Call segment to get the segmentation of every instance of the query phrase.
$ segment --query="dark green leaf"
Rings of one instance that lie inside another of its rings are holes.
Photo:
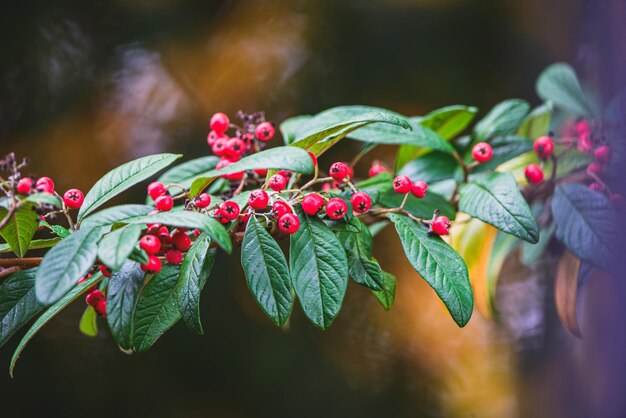
[[[598,113],[596,108],[590,101],[583,91],[581,87],[575,72],[570,65],[563,63],[556,63],[547,68],[538,78],[536,86],[537,93],[542,99],[552,101],[559,107],[577,116],[581,116],[592,117]]]
[[[275,325],[282,326],[290,315],[293,303],[291,279],[285,256],[274,239],[253,215],[247,225],[241,251],[241,261],[249,288],[258,304],[269,317]]]
[[[396,277],[387,272],[383,272],[383,289],[379,291],[373,291],[373,293],[377,300],[378,300],[385,310],[390,310],[395,298],[397,283]]]
[[[92,337],[96,337],[98,334],[97,318],[97,314],[94,308],[90,306],[88,306],[81,317],[79,324],[79,329],[84,335]]]
[[[0,231],[0,235],[5,240],[17,257],[23,257],[27,252],[31,240],[38,228],[38,215],[27,205],[18,209],[13,215],[6,225]],[[6,209],[0,207],[0,220],[4,218],[8,212]]]
[[[445,304],[455,322],[461,327],[465,326],[471,317],[473,306],[473,296],[466,265],[462,258],[447,244],[439,236],[428,236],[426,227],[402,215],[391,213],[388,218],[394,223],[409,262],[425,281],[430,285]]]
[[[297,132],[302,129],[305,123],[313,117],[310,115],[300,115],[289,118],[285,120],[281,123],[279,128],[285,145],[290,145],[296,140]]]
[[[45,249],[52,247],[60,242],[61,238],[51,238],[49,239],[31,240],[29,244],[28,250]],[[11,251],[10,245],[6,244],[0,244],[0,253],[3,253]]]
[[[132,327],[133,313],[139,293],[143,283],[145,274],[141,269],[139,264],[131,261],[126,261],[122,266],[120,270],[113,273],[109,280],[107,294],[107,321],[113,337],[117,344],[124,349],[130,349],[132,345]]]
[[[36,272],[36,268],[27,270],[20,271],[12,275],[4,281],[0,283],[0,347],[20,328],[25,325],[29,321],[44,308],[44,305],[37,300],[34,289]]]
[[[373,290],[382,290],[383,280],[382,271],[378,262],[374,261],[372,255],[372,236],[369,229],[355,216],[350,219],[349,224],[354,228],[348,229],[345,228],[337,232],[337,236],[346,251],[348,262],[348,271],[351,278],[357,283]]]
[[[149,258],[146,252],[137,247],[135,247],[131,253],[128,258],[133,261],[143,264],[147,263],[149,260]]]
[[[129,205],[125,205],[115,206],[108,208],[86,217],[82,223],[82,228],[91,228],[101,226],[106,226],[125,221],[125,219],[147,215],[155,209],[153,206],[131,204]]]
[[[142,229],[141,225],[130,225],[125,227],[117,229],[105,235],[100,241],[98,247],[98,258],[107,266],[112,270],[118,270],[130,255],[139,239]]]
[[[173,183],[179,184],[187,188],[190,186],[194,179],[205,175],[212,170],[214,170],[220,158],[212,155],[191,160],[180,164],[168,170],[159,177],[157,181],[167,185]]]
[[[482,119],[477,123],[474,129],[474,142],[487,141],[494,137],[508,135],[516,131],[521,123],[529,112],[530,107],[528,103],[519,99],[509,99],[498,104]]]
[[[452,178],[454,172],[458,165],[454,158],[448,154],[435,151],[429,153],[409,162],[400,170],[399,174],[406,175],[410,177],[413,181],[421,180],[430,183]]]

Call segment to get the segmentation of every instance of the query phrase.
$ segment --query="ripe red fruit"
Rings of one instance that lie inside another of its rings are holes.
[[[17,192],[23,195],[28,195],[32,191],[33,181],[31,178],[27,177],[20,179],[17,185]]]
[[[542,136],[536,139],[533,144],[533,148],[536,154],[540,159],[545,160],[549,158],[552,154],[554,150],[554,142],[551,137],[546,135],[547,136]]]
[[[349,169],[347,165],[345,163],[341,162],[336,162],[331,165],[329,172],[330,176],[334,179],[338,181],[341,181],[348,177],[349,173]]]
[[[161,246],[161,242],[156,236],[152,235],[145,235],[140,239],[139,243],[139,247],[145,251],[149,255],[154,255],[160,250]]]
[[[300,226],[300,222],[297,216],[292,213],[286,213],[279,217],[278,223],[279,229],[283,232],[289,234],[293,234],[298,230]]]
[[[233,137],[226,142],[226,155],[232,160],[238,160],[245,151],[247,147],[245,143],[241,138],[237,137]]]
[[[588,175],[593,177],[595,176],[597,177],[601,175],[603,170],[602,166],[598,163],[597,162],[593,162],[587,165],[586,171]]]
[[[263,122],[258,125],[255,130],[255,134],[258,139],[262,141],[269,141],[274,137],[275,133],[275,129],[271,123],[267,122]]]
[[[205,208],[209,206],[211,202],[211,198],[209,194],[207,193],[202,193],[196,197],[194,201],[194,205],[199,208]]]
[[[492,158],[493,154],[493,150],[490,144],[484,142],[480,142],[473,146],[472,151],[472,155],[475,160],[480,163],[488,162]]]
[[[240,181],[243,179],[244,173],[242,170],[241,172],[237,172],[229,174],[225,174],[220,177],[227,179],[231,181]],[[216,170],[219,170],[223,168],[232,164],[234,163],[224,158],[220,160],[216,166]]]
[[[415,197],[419,198],[423,198],[425,195],[428,188],[428,184],[425,182],[421,181],[417,181],[412,184],[411,192]]]
[[[162,263],[160,259],[156,256],[152,255],[150,255],[147,263],[143,264],[141,264],[141,268],[144,272],[154,274],[158,273],[161,269],[162,267]]]
[[[293,173],[291,171],[287,170],[281,170],[277,173],[279,174],[286,178],[286,179],[290,179]]]
[[[589,135],[591,132],[591,127],[590,123],[586,120],[582,120],[578,121],[575,126],[575,129],[579,137],[580,137],[584,135]]]
[[[173,265],[177,265],[181,263],[183,259],[183,255],[182,255],[181,251],[173,249],[172,249],[168,251],[167,252],[165,256],[167,263]]]
[[[326,205],[326,213],[329,218],[335,220],[339,220],[343,218],[347,212],[348,208],[346,203],[343,199],[339,198],[331,198]]]
[[[223,134],[220,134],[214,131],[210,131],[207,137],[207,142],[210,147],[212,147],[212,146],[217,139],[221,138],[228,139],[228,136],[222,133]]]
[[[578,140],[577,147],[578,150],[584,153],[590,153],[592,150],[593,146],[593,142],[592,142],[590,133],[587,133],[580,135]]]
[[[100,289],[95,289],[87,294],[85,300],[88,305],[93,307],[98,301],[105,300],[105,296],[102,291],[98,290]]]
[[[226,155],[227,153],[227,145],[229,138],[227,137],[220,137],[215,140],[211,146],[211,149],[213,153],[217,156],[222,157]]]
[[[437,216],[432,222],[431,226],[431,230],[433,234],[440,235],[448,235],[450,226],[450,221],[447,217],[443,216]]]
[[[171,210],[173,207],[174,201],[173,203],[173,198],[169,195],[163,195],[155,199],[155,205],[157,209],[161,212],[165,212]]]
[[[157,232],[156,231],[156,236],[158,237],[162,244],[169,244],[170,242],[170,237],[169,230],[167,226],[160,226]]]
[[[601,164],[608,164],[610,160],[611,156],[611,149],[610,147],[606,145],[602,145],[602,146],[597,147],[594,152],[594,156],[595,160]]]
[[[405,194],[410,192],[412,187],[412,182],[411,180],[408,176],[404,175],[398,175],[393,181],[393,188],[395,192]]]
[[[183,251],[187,251],[191,246],[191,240],[187,234],[180,231],[176,231],[171,237],[171,242],[178,250]]]
[[[310,216],[316,215],[321,209],[324,205],[325,201],[323,197],[319,194],[315,193],[310,193],[305,196],[302,201],[302,208],[305,213]]]
[[[103,276],[108,278],[109,277],[112,275],[112,271],[106,266],[104,265],[100,265],[99,269]]]
[[[542,169],[539,165],[533,164],[529,164],[525,169],[525,175],[528,181],[533,184],[538,184],[542,182],[544,178],[544,174]]]
[[[245,227],[247,224],[252,214],[252,212],[250,208],[249,208],[242,214],[240,214],[239,221],[240,226]]]
[[[223,113],[219,112],[213,115],[210,121],[210,128],[214,131],[219,134],[223,134],[229,127],[230,121],[227,115]]]
[[[381,164],[376,161],[375,161],[370,168],[368,172],[369,177],[373,177],[379,174],[387,171],[387,169]]]
[[[263,177],[267,175],[268,169],[255,169],[253,170],[258,176]]]
[[[54,182],[48,177],[42,177],[37,180],[36,184],[36,188],[39,192],[52,194],[54,191]]]
[[[372,204],[371,197],[367,193],[363,192],[357,192],[352,195],[350,200],[352,208],[355,213],[360,214],[368,211]]]
[[[263,209],[267,207],[269,201],[269,197],[267,193],[263,190],[255,190],[251,192],[248,198],[248,203],[251,208],[257,210]]]
[[[591,190],[597,191],[599,192],[603,192],[605,188],[603,185],[597,182],[593,182],[587,187]]]
[[[236,202],[232,201],[225,201],[220,207],[220,213],[222,217],[230,221],[234,220],[239,216],[240,210],[239,206]]]
[[[310,157],[311,157],[314,167],[317,166],[317,158],[315,154],[313,152],[309,151],[308,152]]]
[[[155,200],[160,196],[164,195],[168,192],[167,191],[163,183],[159,182],[151,182],[147,187],[147,191],[150,197],[154,200]]]
[[[106,311],[106,299],[104,298],[102,299],[97,301],[93,306],[94,309],[97,314],[102,317],[106,317],[107,312]]]
[[[273,203],[272,208],[272,210],[275,214],[277,218],[279,218],[283,215],[287,213],[291,213],[292,211],[291,207],[284,201],[282,200],[277,200]]]
[[[63,197],[63,201],[66,206],[71,209],[78,209],[83,204],[84,200],[84,195],[80,190],[76,189],[71,189],[66,191]]]
[[[269,187],[274,191],[281,191],[285,188],[287,183],[287,179],[283,175],[279,174],[275,174],[270,177],[269,182]]]

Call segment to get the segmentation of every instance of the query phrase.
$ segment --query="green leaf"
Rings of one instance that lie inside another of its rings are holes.
[[[17,272],[12,275],[4,281],[0,283],[0,347],[19,329],[27,323],[45,307],[36,299],[34,286],[35,284],[36,268]]]
[[[342,246],[332,231],[317,216],[309,217],[302,212],[301,208],[297,208],[298,216],[301,223],[300,229],[290,237],[290,272],[296,293],[301,302],[305,314],[314,325],[321,329],[326,329],[331,325],[341,308],[347,287],[348,276],[346,255],[344,251],[337,251]]]
[[[44,258],[37,273],[36,284],[36,293],[38,300],[46,304],[50,304],[55,302],[76,285],[77,281],[85,275],[95,262],[97,251],[97,243],[103,232],[102,227],[92,229],[82,229],[75,232],[63,240],[49,251]]]
[[[539,229],[527,203],[521,194],[517,183],[512,175],[508,173],[492,172],[487,174],[476,176],[468,183],[460,185],[459,194],[459,210],[483,221],[505,232],[532,243],[536,243],[539,238]]]
[[[137,247],[135,247],[129,256],[129,260],[135,261],[141,264],[145,264],[149,261],[149,257],[145,251]]]
[[[553,110],[553,106],[551,102],[545,102],[545,103],[533,109],[526,117],[515,134],[534,140],[541,136],[548,134],[550,127],[551,119]]]
[[[241,261],[245,274],[248,286],[255,299],[259,305],[276,326],[282,326],[289,317],[293,306],[291,278],[285,257],[276,241],[253,215],[247,225],[242,245],[241,256]]]
[[[155,209],[154,206],[132,204],[127,205],[121,205],[108,208],[86,217],[82,223],[82,228],[90,228],[102,226],[108,226],[117,223],[123,223],[126,219],[141,216],[147,215]]]
[[[455,322],[461,327],[465,326],[471,317],[474,301],[467,268],[462,258],[447,244],[439,236],[429,236],[425,227],[403,215],[392,213],[387,216],[394,223],[409,263],[434,290],[446,306]]]
[[[210,274],[214,264],[216,251],[210,248],[211,238],[206,234],[201,234],[194,243],[186,255],[182,264],[178,281],[175,290],[177,305],[184,321],[189,328],[195,331],[199,334],[203,334],[202,324],[200,318],[200,298],[201,292]]]
[[[487,141],[494,137],[508,135],[516,131],[523,120],[528,113],[530,108],[529,104],[525,101],[518,99],[509,99],[498,104],[482,119],[478,122],[474,128],[474,142]]]
[[[27,196],[24,200],[38,204],[45,204],[52,205],[58,207],[62,206],[61,200],[53,194],[45,193],[35,193]]]
[[[102,275],[98,273],[78,285],[66,294],[57,302],[45,311],[34,323],[21,340],[17,348],[12,357],[9,371],[12,378],[13,376],[13,372],[17,361],[21,353],[27,344],[40,329],[55,316],[83,293],[103,279]]]
[[[436,151],[429,153],[409,162],[400,170],[399,174],[406,175],[410,177],[413,181],[421,180],[430,183],[452,178],[454,172],[458,165],[454,158],[448,154]]]
[[[313,117],[310,115],[300,115],[289,118],[285,120],[281,123],[279,128],[285,145],[290,145],[296,140],[297,132],[302,129],[305,123],[309,121]]]
[[[597,267],[610,271],[621,255],[615,251],[619,247],[616,242],[616,228],[618,217],[616,210],[608,198],[601,193],[588,189],[585,185],[577,183],[559,185],[555,191],[551,206],[556,228],[556,236],[576,257]]]
[[[464,130],[469,125],[476,115],[478,111],[477,107],[460,105],[453,105],[434,110],[417,121],[420,125],[427,127],[434,131],[442,137],[447,140],[454,138]]]
[[[118,270],[130,255],[139,239],[142,229],[140,225],[130,225],[125,227],[117,229],[105,235],[100,241],[98,247],[98,257],[100,261],[112,270]]]
[[[84,335],[92,337],[96,337],[98,334],[97,318],[97,314],[92,306],[88,306],[81,317],[79,324],[79,329]]]
[[[220,159],[219,157],[211,155],[191,160],[180,164],[168,170],[159,177],[157,181],[167,185],[173,183],[179,184],[186,188],[189,188],[192,182],[198,177],[205,176],[207,172],[214,170]]]
[[[176,294],[175,289],[180,272],[178,266],[165,265],[159,273],[151,279],[149,283],[146,285],[137,302],[133,320],[133,345],[135,350],[139,352],[143,352],[149,349],[161,336],[165,332],[175,324],[181,317],[176,300]]]
[[[410,194],[403,208],[413,215],[418,217],[427,219],[431,218],[435,210],[439,210],[441,215],[446,216],[451,219],[456,218],[456,210],[453,205],[448,202],[444,197],[432,191],[428,190],[424,198],[417,198]],[[400,206],[405,196],[391,190],[380,194],[379,199],[379,204],[384,207],[389,208],[395,208]]]
[[[205,214],[199,212],[185,211],[177,211],[161,212],[151,215],[126,218],[123,222],[129,224],[148,224],[157,223],[175,227],[180,227],[194,229],[199,229],[207,233],[210,237],[215,242],[228,253],[230,254],[232,250],[232,243],[226,229],[215,219]]]
[[[103,176],[92,188],[87,194],[78,214],[79,223],[84,217],[109,200],[119,194],[136,184],[147,179],[171,164],[182,155],[168,154],[156,154],[137,159],[124,164],[112,170]]]
[[[113,273],[109,279],[107,294],[107,321],[113,337],[117,344],[123,349],[129,350],[132,345],[132,328],[133,314],[138,296],[143,283],[145,274],[137,262],[127,261],[122,265],[121,269]]]
[[[577,116],[592,117],[599,113],[583,91],[573,68],[569,65],[565,63],[557,63],[548,67],[539,77],[536,84],[536,89],[537,93],[542,99],[552,101],[559,107]]]
[[[357,283],[373,290],[383,290],[383,280],[381,266],[372,258],[372,236],[369,229],[355,216],[347,222],[352,228],[344,228],[337,230],[337,236],[346,252],[348,263],[348,272],[350,277]]]
[[[58,243],[62,239],[57,237],[57,238],[44,239],[36,240],[31,240],[29,244],[28,251],[32,250],[41,249],[46,249],[52,247]],[[0,244],[0,253],[5,253],[11,251],[10,245],[6,244]]]
[[[372,292],[376,298],[386,311],[390,310],[395,298],[397,283],[396,277],[389,273],[383,271],[382,275],[383,281],[382,290]]]
[[[23,257],[27,252],[31,240],[38,228],[38,215],[28,206],[23,206],[16,211],[8,222],[0,231],[0,235],[5,240],[17,257]],[[0,220],[5,218],[9,212],[0,206]]]
[[[493,139],[490,143],[493,150],[493,156],[488,162],[482,163],[477,166],[472,170],[472,174],[490,171],[496,168],[502,164],[520,155],[532,150],[534,142],[524,137],[508,135],[509,136],[500,136]],[[471,163],[473,160],[471,149],[466,152],[464,159],[466,163]],[[456,167],[460,175],[462,172],[460,167]]]

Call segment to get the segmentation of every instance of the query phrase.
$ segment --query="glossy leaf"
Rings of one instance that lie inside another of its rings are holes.
[[[114,230],[103,237],[100,241],[98,247],[98,258],[107,266],[112,270],[118,270],[128,258],[138,242],[142,229],[141,225],[130,225],[125,227]]]
[[[289,317],[293,306],[293,301],[291,279],[286,259],[278,244],[257,218],[252,216],[247,225],[241,249],[241,262],[250,291],[259,305],[276,326],[282,326]]]
[[[98,334],[97,318],[97,314],[93,307],[88,306],[85,310],[79,322],[79,329],[84,335],[92,337],[96,337]]]
[[[469,125],[476,115],[478,111],[477,107],[460,105],[453,105],[434,110],[423,117],[419,119],[418,123],[434,131],[442,137],[447,140],[454,138],[464,130]]]
[[[530,108],[528,103],[519,99],[509,99],[498,104],[482,119],[478,122],[474,128],[474,142],[487,141],[494,137],[508,135],[516,131],[528,113]]]
[[[133,314],[135,307],[144,279],[145,274],[138,263],[130,261],[126,261],[119,270],[113,273],[108,282],[107,299],[107,317],[106,319],[114,339],[121,348],[126,350],[132,348],[132,326]]]
[[[438,194],[429,190],[423,198],[419,199],[410,194],[407,200],[404,209],[413,215],[422,218],[427,219],[431,218],[435,210],[439,210],[442,216],[446,216],[452,220],[456,215],[456,211],[453,205],[448,202],[445,198]],[[404,195],[395,192],[391,190],[380,194],[379,199],[379,204],[384,207],[389,208],[399,207],[404,199]]]
[[[414,181],[423,181],[430,183],[452,178],[454,172],[458,165],[457,161],[451,156],[445,153],[434,151],[409,162],[402,168],[398,174],[407,175]]]
[[[469,280],[467,268],[462,258],[447,244],[440,237],[427,235],[427,228],[403,215],[391,213],[388,218],[394,223],[402,244],[405,253],[410,264],[433,289],[445,304],[455,322],[461,327],[465,326],[471,317],[473,306],[473,295]]]
[[[45,305],[39,302],[36,297],[34,288],[36,273],[36,267],[35,269],[23,270],[15,273],[0,283],[0,347],[18,330],[27,323],[44,308]]]
[[[220,158],[216,156],[211,155],[184,162],[171,168],[161,175],[157,180],[165,185],[173,183],[179,184],[188,189],[196,178],[204,176],[210,171],[214,170]]]
[[[534,140],[541,136],[548,134],[550,127],[551,119],[553,110],[553,106],[551,102],[547,102],[533,109],[526,117],[518,129],[516,135],[524,136],[532,140]]]
[[[310,120],[313,117],[310,115],[300,115],[289,118],[285,120],[281,123],[279,128],[285,145],[289,145],[293,143],[296,139],[298,131],[302,129],[306,122]]]
[[[84,228],[90,228],[102,226],[108,226],[116,223],[120,223],[129,218],[147,215],[155,209],[153,206],[134,204],[115,206],[108,208],[86,217],[83,221],[81,226]]]
[[[397,283],[396,277],[389,273],[383,271],[382,276],[383,279],[382,290],[378,291],[373,291],[373,294],[383,307],[387,311],[391,309],[395,298]]]
[[[92,188],[85,196],[85,199],[78,213],[78,220],[80,221],[87,215],[112,198],[136,184],[149,178],[171,164],[182,155],[168,154],[156,154],[137,159],[124,164],[112,170],[103,176]]]
[[[576,116],[582,116],[591,117],[597,114],[597,110],[583,91],[574,70],[570,65],[563,63],[557,63],[550,66],[542,72],[537,81],[536,86],[537,93],[542,99],[551,101],[558,107],[562,108]]]
[[[43,239],[35,240],[31,240],[29,244],[28,251],[32,250],[41,249],[45,249],[50,248],[57,244],[62,239],[57,237],[58,238]],[[11,251],[10,245],[6,244],[0,244],[0,253],[5,253]]]
[[[27,252],[31,240],[38,228],[38,216],[27,204],[16,211],[6,225],[0,231],[0,235],[5,240],[17,257],[23,257]],[[0,221],[6,216],[8,212],[5,208],[0,207]]]
[[[62,206],[61,200],[56,196],[52,194],[46,193],[35,193],[27,196],[24,200],[38,204],[45,204],[52,205],[58,207]]]
[[[335,229],[338,238],[346,252],[348,263],[348,272],[350,277],[357,283],[373,290],[383,290],[383,273],[379,263],[374,260],[372,256],[372,236],[369,229],[354,215],[347,224],[353,228],[347,228]]]

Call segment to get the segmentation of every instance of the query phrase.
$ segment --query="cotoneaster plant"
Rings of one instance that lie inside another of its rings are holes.
[[[475,307],[472,286],[487,286],[493,296],[494,277],[486,285],[475,267],[479,258],[487,257],[497,275],[500,258],[521,245],[538,259],[554,235],[578,261],[593,268],[608,269],[610,252],[605,230],[621,201],[604,179],[615,159],[608,124],[583,93],[571,68],[557,63],[539,77],[538,94],[547,101],[531,111],[527,102],[515,98],[498,104],[470,129],[478,109],[466,106],[449,106],[420,117],[408,117],[383,109],[364,106],[344,106],[286,120],[279,127],[285,145],[265,149],[277,133],[262,113],[238,114],[236,124],[223,112],[212,115],[207,140],[212,154],[180,164],[152,179],[182,156],[171,154],[152,155],[133,160],[105,174],[86,195],[74,188],[60,195],[50,177],[25,177],[26,162],[18,162],[11,153],[1,163],[0,234],[5,241],[0,250],[16,257],[0,258],[0,346],[22,327],[38,316],[19,344],[10,365],[11,374],[21,351],[38,330],[74,300],[84,298],[87,307],[79,326],[86,335],[97,335],[97,322],[106,323],[116,344],[123,350],[146,351],[180,318],[192,330],[202,335],[199,304],[202,289],[210,275],[218,249],[227,253],[241,246],[241,263],[251,294],[274,325],[284,325],[297,299],[307,318],[319,329],[328,329],[341,310],[349,279],[370,289],[386,310],[392,308],[397,280],[373,257],[373,235],[393,224],[411,266],[435,291],[459,327],[467,324]],[[354,171],[363,156],[382,143],[399,145],[394,169],[376,160],[365,170],[370,177],[359,180]],[[362,150],[349,162],[336,162],[320,168],[318,158],[345,137],[363,143]],[[146,203],[103,207],[111,199],[138,183],[148,181]],[[552,118],[554,105],[574,116],[559,128]],[[33,250],[48,250],[42,258],[25,256]],[[281,240],[289,241],[287,256],[278,244]]]

